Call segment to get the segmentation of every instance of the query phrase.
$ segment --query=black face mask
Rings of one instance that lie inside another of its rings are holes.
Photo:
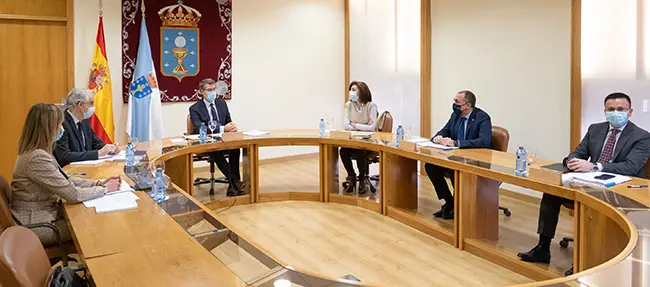
[[[461,114],[461,109],[460,111],[461,105],[458,105],[454,103],[452,105],[452,109],[455,114]]]

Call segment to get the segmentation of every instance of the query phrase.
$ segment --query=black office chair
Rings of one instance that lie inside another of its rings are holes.
[[[202,154],[197,154],[193,155],[193,162],[204,161],[208,161],[210,168],[210,178],[203,178],[199,177],[195,178],[193,185],[195,186],[210,183],[210,189],[209,194],[214,196],[214,183],[216,182],[220,183],[229,184],[228,179],[224,176],[217,178],[214,177],[215,171],[215,164],[211,158],[210,153],[206,153]],[[189,113],[187,119],[187,130],[186,135],[190,135],[194,133],[195,128],[192,122]],[[228,158],[228,156],[226,153],[225,157]]]

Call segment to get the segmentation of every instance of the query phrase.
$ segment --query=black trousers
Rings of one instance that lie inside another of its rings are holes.
[[[434,187],[438,197],[438,199],[442,199],[449,200],[452,198],[452,194],[446,181],[444,177],[449,177],[451,181],[453,187],[454,181],[454,172],[453,170],[435,165],[426,162],[425,167],[426,172]]]
[[[239,161],[241,152],[240,153],[240,149],[234,149],[230,150],[212,152],[211,155],[212,161],[216,164],[219,169],[224,175],[231,183],[240,181]],[[227,161],[225,157],[226,153],[229,156]]]
[[[546,237],[553,238],[555,234],[559,218],[560,209],[563,203],[572,201],[571,200],[553,195],[544,193],[542,199],[541,203],[539,216],[538,221],[538,229],[537,233]]]
[[[368,172],[369,166],[367,156],[368,151],[360,149],[346,148],[340,148],[340,154],[341,160],[347,172],[348,176],[356,176],[356,174],[352,162],[353,157],[357,162],[357,167],[359,171],[359,177],[364,177],[368,176]]]

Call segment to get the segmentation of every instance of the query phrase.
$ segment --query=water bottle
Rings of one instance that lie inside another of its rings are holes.
[[[527,152],[524,148],[523,145],[520,145],[516,153],[516,173],[519,175],[523,175],[527,173],[527,166],[528,156]]]
[[[325,123],[324,119],[321,118],[319,124],[320,132],[320,136],[323,137],[325,136]]]
[[[206,143],[207,139],[207,126],[203,123],[201,123],[199,130],[199,139],[201,144]]]
[[[397,129],[396,142],[396,146],[399,147],[399,143],[403,140],[404,140],[405,134],[405,132],[402,126],[403,125],[399,125]]]
[[[135,148],[132,142],[130,141],[129,141],[126,148],[126,166],[133,166],[134,164]]]
[[[154,186],[152,187],[154,190],[153,195],[153,199],[158,202],[165,200],[166,196],[166,180],[164,174],[164,172],[162,168],[158,168],[155,173],[154,180]]]

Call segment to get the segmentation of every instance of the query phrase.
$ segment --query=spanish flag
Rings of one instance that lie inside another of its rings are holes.
[[[95,113],[90,119],[91,126],[97,135],[104,143],[109,144],[114,142],[114,124],[112,102],[112,90],[105,45],[103,23],[102,16],[100,16],[93,59],[93,63],[91,68],[88,88],[95,93],[94,101],[95,109]]]

